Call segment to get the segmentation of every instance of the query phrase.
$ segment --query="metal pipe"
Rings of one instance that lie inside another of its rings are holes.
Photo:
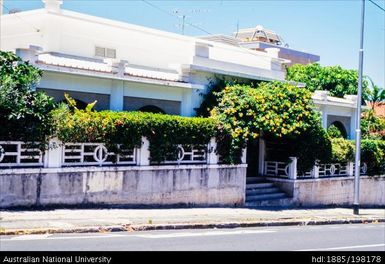
[[[363,58],[364,52],[363,48],[364,40],[364,27],[365,5],[365,0],[362,0],[361,17],[360,45],[359,54],[358,84],[357,99],[356,123],[356,133],[355,156],[355,167],[354,190],[353,213],[358,216],[359,212],[359,190],[360,184],[359,186],[360,180],[360,158],[361,150],[360,152],[361,144],[361,107],[362,89],[363,67]]]

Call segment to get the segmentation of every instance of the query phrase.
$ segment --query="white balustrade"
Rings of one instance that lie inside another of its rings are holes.
[[[109,151],[104,144],[100,143],[65,143],[63,147],[63,155],[62,153],[63,160],[62,165],[66,166],[93,165],[100,165],[98,166],[107,165],[136,165],[137,155],[137,149],[120,149],[119,154],[114,153]],[[116,147],[121,148],[121,144]]]
[[[39,148],[38,148],[36,144],[20,142],[21,141],[0,141],[0,167],[38,167],[43,166],[43,155]]]
[[[179,144],[178,146],[177,144],[177,159],[173,160],[167,160],[162,162],[162,164],[193,164],[191,163],[198,164],[207,163],[207,146],[202,145],[198,146],[194,145],[183,145]]]
[[[276,176],[283,177],[287,178],[289,175],[289,163],[285,162],[273,161],[265,161],[264,166],[265,170],[264,174],[267,176]]]

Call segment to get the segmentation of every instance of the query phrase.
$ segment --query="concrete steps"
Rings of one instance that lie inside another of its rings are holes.
[[[253,207],[266,206],[290,206],[292,199],[288,197],[288,196],[272,183],[266,181],[261,177],[246,177],[246,199],[245,206]]]

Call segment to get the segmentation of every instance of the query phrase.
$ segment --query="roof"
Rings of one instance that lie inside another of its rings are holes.
[[[256,26],[258,27],[252,28],[240,29],[239,31],[234,33],[235,37],[244,41],[249,41],[258,40],[258,38],[266,38],[271,41],[276,42],[282,42],[282,40],[280,36],[272,30],[266,29],[260,26]]]

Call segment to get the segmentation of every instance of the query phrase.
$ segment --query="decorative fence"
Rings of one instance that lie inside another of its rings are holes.
[[[15,141],[0,141],[0,167],[4,168],[27,167],[49,167],[53,168],[75,166],[117,166],[122,165],[129,166],[142,166],[151,165],[150,159],[149,144],[148,140],[142,137],[142,147],[131,149],[122,149],[121,145],[115,146],[119,151],[110,150],[102,143],[66,143],[64,144],[57,140],[51,140],[47,150],[43,152],[36,146],[26,143]],[[200,164],[218,164],[218,158],[215,152],[216,145],[215,138],[212,138],[207,145],[178,145],[176,151],[177,155],[170,155],[167,160],[158,165]]]
[[[204,145],[197,146],[193,145],[178,145],[177,148],[177,159],[175,160],[169,160],[169,159],[163,162],[163,164],[190,164],[194,163],[197,164],[201,163],[206,163],[207,161],[207,157],[208,147]]]
[[[291,157],[291,162],[271,161],[264,161],[264,175],[270,177],[275,177],[293,179],[300,179],[323,178],[337,177],[350,176],[354,176],[354,163],[352,162],[341,163],[319,164],[314,166],[312,170],[305,173],[301,175],[297,173],[297,158]],[[367,172],[367,163],[362,163],[360,174],[365,176]]]
[[[265,171],[264,175],[269,176],[282,177],[287,178],[289,175],[289,163],[276,161],[265,161],[264,165]]]
[[[62,166],[74,166],[81,165],[85,166],[90,165],[97,165],[101,166],[106,165],[137,165],[137,149],[121,149],[121,145],[116,146],[119,150],[119,154],[114,153],[109,151],[104,144],[100,143],[67,143],[62,147],[63,153],[62,155],[63,159]]]
[[[25,166],[36,167],[43,166],[43,157],[42,153],[36,145],[32,145],[32,143],[26,143],[15,141],[0,141],[0,167],[20,167]]]

